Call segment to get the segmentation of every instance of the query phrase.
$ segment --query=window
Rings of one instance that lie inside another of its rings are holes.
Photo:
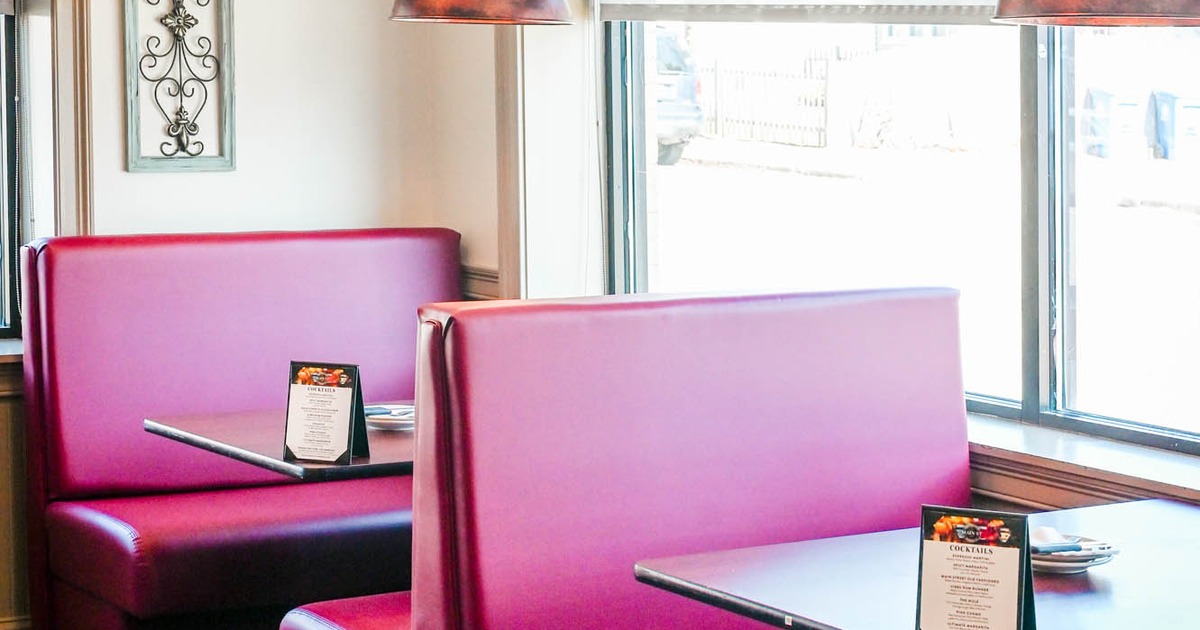
[[[17,102],[16,42],[15,19],[11,14],[0,15],[0,104],[0,148],[0,190],[3,194],[0,203],[0,234],[3,244],[0,248],[0,263],[4,267],[0,277],[0,337],[8,338],[20,336],[17,277],[18,269],[17,253],[23,241],[18,219],[19,195],[17,164],[18,129],[17,122]]]
[[[1189,385],[1200,380],[1200,295],[1200,212],[1200,190],[1187,175],[1200,164],[1200,81],[1187,72],[1187,60],[1200,58],[1200,33],[1194,29],[1114,29],[1019,27],[990,23],[993,6],[947,1],[940,4],[830,3],[813,5],[609,1],[600,7],[607,26],[612,291],[796,290],[929,285],[954,286],[961,291],[961,334],[968,407],[976,411],[1200,454],[1200,403],[1193,402]]]
[[[1200,224],[1200,189],[1193,175],[1200,166],[1200,79],[1188,70],[1188,60],[1200,58],[1200,29],[1119,29],[1061,29],[1052,40],[1060,64],[1061,138],[1059,219],[1063,228],[1057,247],[1061,253],[1060,314],[1062,372],[1054,392],[1061,410],[1114,418],[1200,435],[1200,406],[1191,390],[1200,379]]]

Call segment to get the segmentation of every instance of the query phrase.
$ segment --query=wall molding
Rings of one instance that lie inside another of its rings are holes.
[[[91,0],[76,0],[74,4],[73,22],[75,42],[74,71],[71,75],[75,83],[75,146],[76,178],[75,234],[92,234],[94,193],[92,125],[92,105],[91,6]]]
[[[0,618],[0,630],[32,630],[32,623],[30,618],[26,616],[20,617]]]
[[[19,398],[23,397],[23,391],[24,383],[23,364],[20,360],[8,362],[0,363],[0,399],[7,398]]]
[[[497,232],[498,244],[498,279],[496,298],[521,298],[526,296],[525,233],[526,200],[525,196],[524,89],[524,26],[499,26],[494,29],[496,104],[498,220]]]
[[[26,482],[24,448],[24,425],[23,402],[21,395],[21,362],[0,364],[0,408],[0,567],[4,567],[0,577],[0,630],[12,630],[29,628],[28,584],[26,568],[26,523],[25,512]]]
[[[91,2],[87,0],[55,0],[51,6],[52,24],[52,65],[54,69],[54,89],[56,162],[55,185],[56,235],[78,235],[91,234],[93,230],[94,193],[92,135],[91,44]]]
[[[481,300],[498,299],[500,295],[500,275],[499,270],[467,265],[463,265],[461,271],[464,297],[471,300]]]
[[[1067,508],[1151,498],[1165,498],[1200,503],[1200,491],[1145,479],[1112,473],[1069,463],[972,443],[970,457],[973,491],[982,496],[1038,510]]]

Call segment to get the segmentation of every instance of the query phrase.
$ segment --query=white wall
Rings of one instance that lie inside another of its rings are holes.
[[[406,69],[409,110],[421,108],[422,128],[413,128],[405,147],[405,164],[419,163],[424,173],[422,180],[402,192],[407,219],[411,224],[436,225],[457,229],[463,236],[463,264],[493,270],[497,268],[497,216],[496,101],[494,27],[479,25],[392,23],[392,27],[403,37],[421,37],[423,45],[418,56],[401,60]]]
[[[236,171],[220,173],[130,173],[125,171],[123,32],[121,0],[97,0],[91,7],[94,233],[122,233],[324,228],[400,225],[405,221],[402,197],[422,176],[396,168],[409,148],[402,144],[405,110],[399,107],[411,73],[421,70],[403,61],[407,48],[403,32],[387,19],[390,0],[359,0],[331,3],[321,0],[258,0],[234,3]]]
[[[97,0],[91,6],[91,57],[92,231],[97,234],[435,225],[450,227],[463,233],[465,265],[497,270],[500,247],[523,247],[513,243],[498,245],[497,124],[495,29],[512,27],[396,23],[388,21],[389,0],[328,3],[320,0],[258,0],[234,3],[236,171],[212,173],[130,173],[125,171],[123,24],[120,0]],[[526,219],[529,296],[595,293],[602,288],[603,243],[600,216],[594,43],[588,1],[574,0],[577,24],[567,27],[526,27],[526,44],[520,58],[525,67],[525,119],[500,123],[522,125],[526,146]]]
[[[490,269],[497,268],[495,72],[492,27],[396,23],[388,20],[391,0],[359,0],[331,3],[320,0],[257,0],[234,3],[236,171],[211,173],[130,173],[125,171],[123,24],[120,0],[98,0],[91,8],[92,174],[94,234],[440,225],[462,232],[464,264]]]

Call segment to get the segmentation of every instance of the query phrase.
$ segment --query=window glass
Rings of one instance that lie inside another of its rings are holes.
[[[642,115],[647,166],[645,185],[644,289],[656,292],[727,290],[813,290],[933,285],[960,289],[965,385],[969,391],[1012,400],[1021,396],[1021,230],[1018,29],[986,26],[775,23],[651,22],[632,24],[645,30],[645,108]]]
[[[1200,30],[1187,28],[1072,29],[1073,46],[1064,47],[1064,100],[1072,105],[1074,142],[1068,141],[1062,281],[1062,369],[1060,384],[1064,408],[1200,433],[1200,414],[1192,388],[1200,381],[1200,191],[1195,174],[1200,171],[1200,74],[1190,70],[1190,60],[1200,58]]]
[[[0,243],[0,265],[2,269],[0,280],[0,337],[9,338],[19,336],[18,293],[17,275],[18,269],[18,252],[22,239],[18,219],[19,190],[17,184],[17,142],[16,55],[15,21],[12,15],[0,15],[0,102],[5,103],[0,109],[0,189]]]

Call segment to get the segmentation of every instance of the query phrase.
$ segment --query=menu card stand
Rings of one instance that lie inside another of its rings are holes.
[[[1036,626],[1027,519],[1025,515],[994,511],[922,505],[921,545],[916,630],[1035,630]]]
[[[357,365],[293,361],[290,368],[288,402],[285,432],[284,461],[302,460],[349,464],[352,457],[369,457],[369,450],[363,400]]]

